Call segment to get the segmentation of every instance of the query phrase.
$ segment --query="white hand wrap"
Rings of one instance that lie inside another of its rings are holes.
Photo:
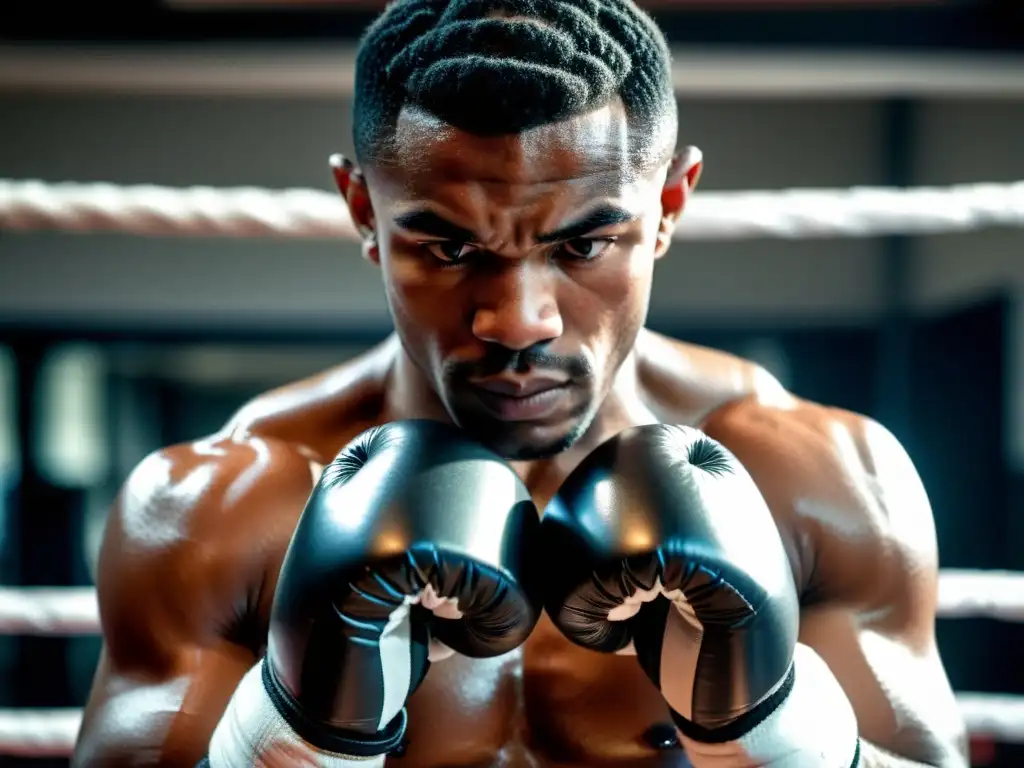
[[[302,763],[325,768],[376,768],[384,765],[385,755],[363,758],[346,756],[320,750],[301,739],[291,728],[273,704],[262,682],[263,659],[242,678],[211,738],[209,749],[209,761],[211,768],[252,768],[261,766],[290,765]]]
[[[795,674],[793,687],[784,701],[764,720],[738,740],[718,744],[696,742],[680,734],[688,757],[695,768],[851,768],[858,753],[858,724],[851,704],[826,663],[808,646],[797,644],[794,656]]]

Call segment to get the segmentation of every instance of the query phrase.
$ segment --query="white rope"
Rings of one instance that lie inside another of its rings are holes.
[[[194,187],[174,188],[147,185],[121,186],[105,183],[51,183],[35,180],[0,180],[0,231],[48,230],[87,232],[111,231],[140,236],[197,236],[319,238],[356,238],[354,227],[339,196],[322,190]],[[988,183],[955,186],[896,189],[861,187],[837,190],[795,190],[696,193],[676,231],[677,240],[731,240],[757,238],[859,237],[886,234],[948,233],[994,226],[1024,227],[1024,185],[1024,181],[1006,184]]]
[[[81,710],[68,708],[43,710],[26,709],[20,710],[0,710],[0,755],[16,755],[34,757],[63,757],[72,755],[81,721]],[[1024,697],[975,693],[957,693],[957,700],[969,734],[973,737],[982,737],[1009,744],[1024,744]]]
[[[16,755],[28,757],[69,757],[73,751],[82,716],[80,709],[63,709],[44,709],[0,710],[0,755]]]
[[[0,635],[90,635],[100,632],[95,590],[90,587],[73,588],[0,588]],[[938,611],[940,618],[960,618],[983,617],[1015,622],[1024,620],[1024,572],[959,570],[945,569],[940,573]]]
[[[92,635],[99,632],[99,618],[95,590],[89,587],[67,588],[30,588],[0,588],[0,634],[13,635]]]
[[[945,569],[940,573],[938,611],[941,618],[991,618],[1014,622],[1024,622],[1024,573],[994,570],[982,571]]]
[[[1024,697],[1005,694],[957,693],[958,704],[969,734],[973,737],[985,737],[1008,744],[1024,744]]]
[[[319,190],[290,189],[277,191],[246,187],[222,189],[198,186],[183,189],[145,185],[121,187],[104,183],[81,184],[71,183],[48,184],[40,181],[0,181],[0,230],[20,231],[54,229],[76,232],[114,231],[132,235],[151,236],[179,235],[184,236],[355,238],[355,233],[345,207],[339,197]]]

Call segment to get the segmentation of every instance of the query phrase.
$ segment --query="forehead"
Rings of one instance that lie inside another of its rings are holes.
[[[398,118],[390,161],[367,170],[371,185],[391,199],[418,200],[439,200],[454,196],[468,203],[471,196],[506,205],[553,198],[615,197],[628,194],[649,176],[630,150],[630,131],[625,110],[617,102],[588,113],[521,133],[494,137],[481,137],[466,133],[418,109],[405,109]]]

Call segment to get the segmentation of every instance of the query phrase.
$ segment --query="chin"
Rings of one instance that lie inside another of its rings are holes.
[[[551,458],[568,450],[577,440],[579,436],[572,434],[566,434],[558,439],[546,443],[536,442],[522,442],[505,446],[500,450],[495,449],[502,457],[510,461],[531,461]]]
[[[505,422],[489,419],[471,419],[457,421],[460,427],[474,438],[506,460],[513,461],[528,461],[546,459],[559,455],[569,449],[585,434],[590,420],[576,419],[569,425],[562,424],[553,426]]]

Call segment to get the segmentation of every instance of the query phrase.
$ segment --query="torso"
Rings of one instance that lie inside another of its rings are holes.
[[[435,664],[409,703],[409,727],[405,747],[386,761],[388,766],[407,768],[461,766],[555,767],[560,766],[678,767],[690,765],[673,739],[666,704],[632,657],[604,655],[569,644],[544,615],[525,646],[497,659],[478,660],[456,657]],[[311,476],[354,436],[375,423],[390,420],[382,408],[386,350],[382,349],[337,372],[270,394],[248,406],[230,426],[234,435],[248,434],[293,444],[311,463]],[[683,346],[648,334],[645,344],[654,345],[651,358],[660,362],[645,368],[641,383],[650,409],[661,419],[701,426],[721,407],[752,396],[782,397],[780,387],[749,363],[716,352]],[[266,567],[267,580],[258,602],[259,626],[265,631],[276,574],[287,543],[288,525],[282,525],[280,538]],[[539,509],[543,509],[553,491],[550,487],[532,489]]]

